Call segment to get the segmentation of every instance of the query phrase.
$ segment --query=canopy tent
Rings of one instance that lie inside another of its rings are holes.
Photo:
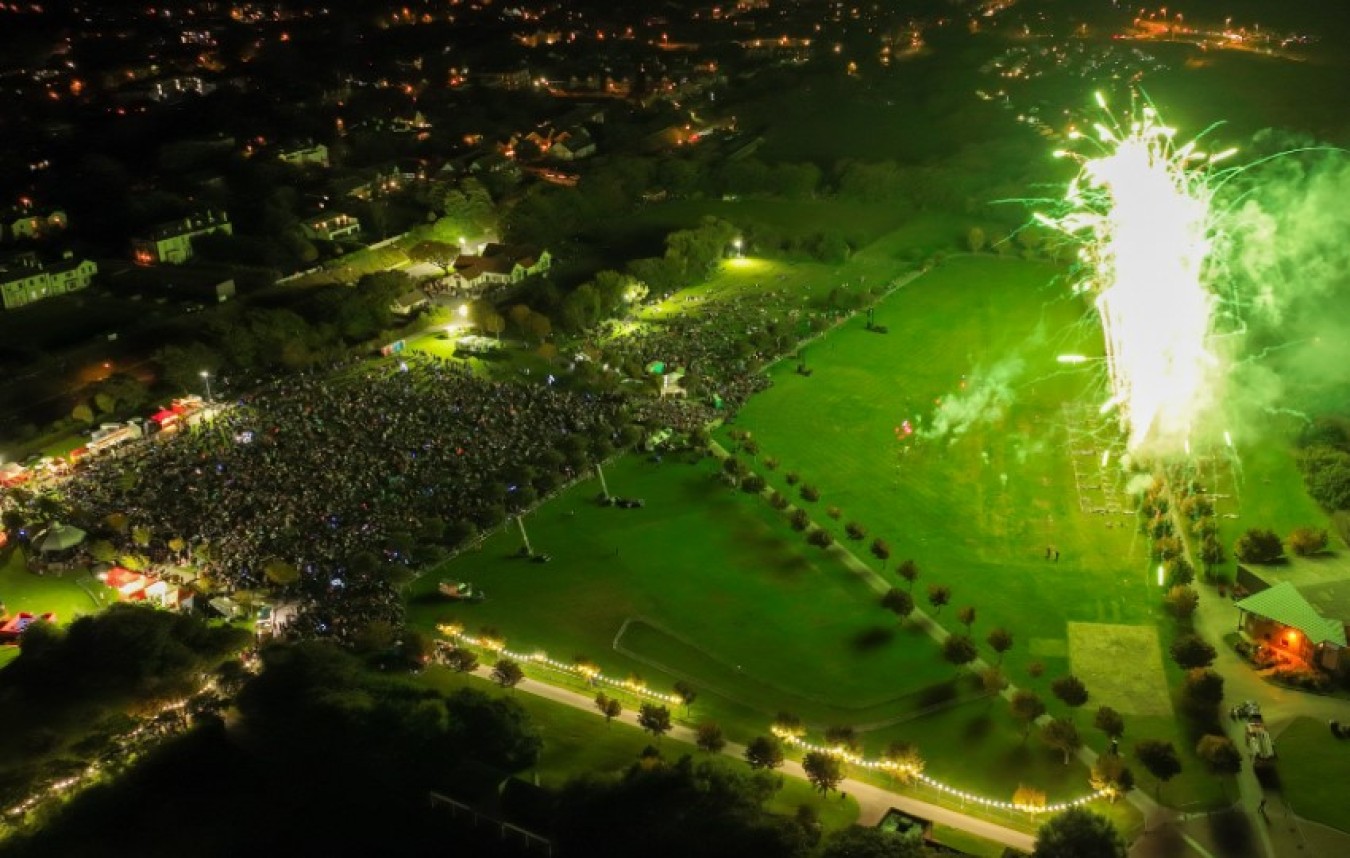
[[[39,552],[48,553],[64,551],[74,547],[83,542],[87,535],[85,531],[73,526],[54,523],[40,536],[35,541],[35,546]]]

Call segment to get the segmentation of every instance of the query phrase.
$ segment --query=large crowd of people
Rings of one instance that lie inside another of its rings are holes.
[[[592,460],[643,437],[634,424],[675,440],[700,436],[713,419],[734,413],[751,395],[772,383],[761,369],[828,320],[807,307],[805,296],[780,287],[712,299],[684,299],[691,311],[607,331],[597,340],[605,363],[644,375],[653,361],[682,372],[680,393],[664,396],[585,392],[548,378],[504,382],[475,377],[466,364],[419,354],[375,365],[356,362],[272,381],[220,409],[205,425],[176,437],[131,445],[113,456],[85,462],[62,486],[71,519],[124,553],[138,553],[164,564],[188,559],[224,591],[281,590],[297,604],[290,627],[299,634],[352,638],[377,619],[398,627],[403,607],[394,582],[434,554],[434,546],[458,546],[581,473]]]
[[[461,365],[416,354],[391,367],[349,370],[335,379],[330,374],[288,377],[227,407],[206,427],[163,442],[142,444],[120,456],[90,463],[65,484],[67,499],[90,529],[101,529],[111,513],[125,515],[130,530],[147,529],[157,545],[176,537],[198,548],[198,559],[208,577],[230,590],[269,587],[268,564],[283,563],[300,574],[292,589],[300,604],[297,631],[348,637],[373,620],[399,621],[401,608],[389,571],[414,562],[406,542],[394,535],[435,533],[464,521],[481,527],[496,524],[516,505],[514,495],[533,496],[537,487],[505,483],[508,475],[537,476],[545,489],[566,479],[600,443],[612,445],[627,418],[622,398],[564,391],[545,384],[513,384],[477,379]]]

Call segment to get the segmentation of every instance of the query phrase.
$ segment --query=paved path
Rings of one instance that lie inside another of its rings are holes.
[[[877,824],[889,809],[895,808],[907,813],[964,831],[989,840],[1029,852],[1034,844],[1033,836],[953,810],[885,790],[879,787],[849,778],[841,783],[840,790],[856,799],[860,807],[859,824],[869,826]],[[516,686],[518,690],[601,717],[596,709],[592,698],[579,692],[527,677]],[[667,737],[693,746],[697,743],[694,729],[676,724]],[[790,777],[806,780],[806,776],[799,763],[789,760],[778,771]],[[729,742],[722,753],[743,761],[745,746]],[[617,720],[639,729],[636,710],[625,709]],[[491,668],[481,665],[474,674],[490,681]]]

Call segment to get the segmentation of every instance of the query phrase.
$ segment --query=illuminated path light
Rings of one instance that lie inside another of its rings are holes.
[[[1041,813],[1055,813],[1111,796],[1114,792],[1108,787],[1070,801],[1038,806],[1022,805],[1009,801],[996,800],[954,788],[919,771],[885,760],[873,760],[851,753],[844,748],[812,744],[789,732],[771,726],[770,731],[784,743],[803,750],[825,752],[859,768],[896,773],[922,783],[944,794],[990,809],[1025,812],[1034,816]],[[507,649],[501,641],[466,634],[459,625],[439,624],[437,630],[451,640],[497,653],[519,662],[540,665],[576,677],[627,691],[636,695],[669,704],[682,703],[680,696],[652,691],[642,684],[607,676],[596,668],[584,667],[551,659],[544,652],[520,653]]]
[[[944,794],[985,807],[999,810],[1018,811],[1034,815],[1045,813],[1057,813],[1071,808],[1085,805],[1099,799],[1111,797],[1113,789],[1105,788],[1069,801],[1043,805],[1023,805],[1013,802],[993,799],[957,789],[930,777],[917,770],[890,761],[869,759],[853,753],[842,747],[811,744],[790,732],[771,727],[771,731],[781,742],[808,752],[823,752],[860,768],[889,772],[918,781]]]
[[[1130,449],[1165,455],[1179,453],[1216,399],[1215,385],[1222,380],[1223,364],[1211,349],[1216,298],[1203,280],[1214,229],[1211,208],[1213,165],[1232,155],[1235,149],[1204,155],[1193,142],[1174,146],[1175,130],[1162,123],[1153,107],[1144,104],[1125,126],[1095,124],[1098,157],[1062,151],[1055,154],[1081,163],[1081,173],[1070,183],[1065,199],[1066,210],[1059,216],[1036,215],[1036,219],[1081,243],[1082,276],[1074,291],[1091,294],[1103,329],[1111,395],[1101,412],[1116,409]],[[1059,362],[1071,364],[1076,356],[1064,355]],[[1098,104],[1105,111],[1105,99],[1098,93]]]
[[[597,669],[559,661],[549,658],[545,652],[521,653],[508,650],[501,641],[465,634],[460,627],[450,624],[437,625],[437,631],[453,640],[494,652],[519,662],[539,665],[598,684],[624,690],[637,696],[669,704],[679,704],[683,701],[679,696],[651,690],[644,684],[630,680],[621,680],[604,674]]]

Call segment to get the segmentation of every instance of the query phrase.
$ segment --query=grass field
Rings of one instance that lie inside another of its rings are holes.
[[[1346,770],[1350,770],[1350,742],[1335,739],[1324,722],[1310,718],[1298,718],[1276,737],[1279,758],[1278,769],[1281,788],[1289,804],[1298,816],[1350,832],[1350,809],[1338,787],[1344,783]]]
[[[35,614],[56,612],[58,624],[65,624],[81,615],[94,613],[106,606],[111,592],[86,572],[68,572],[62,575],[38,575],[28,571],[23,553],[16,549],[0,554],[0,600],[11,615],[26,611]],[[104,595],[104,603],[95,602],[95,593]]]
[[[1061,298],[1051,282],[1056,272],[1045,265],[980,257],[955,258],[900,290],[877,307],[876,321],[890,328],[886,336],[868,332],[859,319],[804,351],[814,375],[804,379],[789,360],[770,370],[776,386],[752,400],[738,416],[734,427],[751,432],[764,455],[780,458],[782,467],[767,478],[787,493],[785,473],[793,470],[823,493],[818,507],[840,506],[843,522],[854,520],[890,543],[897,558],[913,557],[921,569],[920,589],[935,582],[952,587],[954,606],[973,604],[979,613],[977,634],[1002,624],[1020,641],[1008,658],[1015,668],[1035,658],[1052,672],[1067,666],[1067,622],[1153,623],[1157,594],[1130,516],[1081,514],[1070,459],[1063,406],[1081,401],[1095,382],[1090,372],[1062,373],[1056,354],[1100,352],[1076,305]],[[951,431],[928,434],[940,401],[947,401]],[[910,438],[896,432],[906,419],[920,430]],[[1047,545],[1060,550],[1059,562],[1046,560]]]
[[[499,627],[514,650],[542,648],[563,661],[581,653],[612,672],[635,671],[660,688],[682,677],[734,706],[744,730],[761,732],[776,712],[790,709],[817,723],[863,723],[895,717],[923,704],[925,688],[944,687],[952,675],[929,640],[877,609],[869,586],[835,558],[802,545],[763,501],[733,491],[716,479],[716,463],[710,458],[694,466],[670,458],[659,465],[629,456],[606,470],[612,492],[646,499],[645,510],[605,509],[592,503],[599,483],[586,480],[526,519],[534,550],[552,555],[549,565],[532,564],[513,556],[521,540],[514,527],[489,538],[482,551],[464,554],[414,585],[409,617],[424,628],[446,619],[461,620],[470,631],[484,625]],[[434,592],[441,578],[472,581],[490,596],[475,606],[447,603]]]
[[[579,773],[615,773],[623,771],[635,762],[643,748],[653,743],[651,736],[627,724],[619,723],[608,725],[597,715],[583,712],[527,694],[512,694],[513,699],[528,712],[543,741],[539,762],[526,776],[536,775],[545,786],[558,786]],[[834,796],[822,797],[806,782],[784,777],[782,787],[769,802],[768,810],[791,816],[803,803],[814,807],[826,832],[850,826],[858,817],[859,809],[855,799],[841,801]],[[460,687],[470,687],[490,693],[504,694],[497,686],[479,678],[451,672],[443,668],[431,667],[423,676],[422,682],[445,693]],[[714,759],[691,746],[665,739],[662,744],[663,753],[672,758],[688,753],[699,759]],[[733,760],[722,758],[727,766],[737,766]]]
[[[988,257],[959,257],[918,278],[877,305],[876,318],[890,333],[872,333],[856,318],[804,349],[813,377],[796,375],[791,359],[769,370],[775,386],[751,401],[735,422],[783,464],[776,472],[755,468],[795,498],[784,476],[794,469],[823,492],[820,504],[803,506],[864,558],[865,544],[847,543],[841,525],[854,519],[920,565],[919,595],[932,582],[952,587],[952,606],[937,618],[951,625],[958,606],[976,607],[975,638],[1002,624],[1017,641],[1005,664],[1013,682],[1036,689],[1059,712],[1048,688],[1051,678],[1074,670],[1109,697],[1141,693],[1166,698],[1175,673],[1163,667],[1145,688],[1109,685],[1117,661],[1071,643],[1070,623],[1110,625],[1120,642],[1146,638],[1156,661],[1176,631],[1161,619],[1161,596],[1129,511],[1094,511],[1106,489],[1076,483],[1073,457],[1085,452],[1093,461],[1112,439],[1065,413],[1065,406],[1098,396],[1096,374],[1056,363],[1057,353],[1100,354],[1097,336],[1079,305],[1063,296],[1049,265]],[[1001,797],[1028,781],[1061,798],[1087,790],[1082,766],[1058,763],[1034,737],[1024,746],[1003,703],[965,702],[915,720],[926,707],[951,696],[953,670],[941,661],[932,643],[880,610],[870,586],[832,553],[809,548],[767,504],[721,485],[711,459],[694,466],[671,457],[659,465],[630,456],[607,470],[612,492],[648,500],[643,510],[606,509],[590,503],[599,485],[584,482],[528,518],[534,550],[553,555],[547,566],[515,559],[520,537],[512,527],[415,584],[409,617],[424,628],[454,617],[469,629],[496,626],[514,650],[593,658],[609,673],[637,672],[660,689],[683,677],[702,690],[695,717],[714,717],[738,740],[762,731],[773,712],[793,710],[813,724],[863,727],[869,745],[897,736],[918,740],[933,773],[958,787]],[[877,242],[832,276],[894,278],[905,241]],[[1154,737],[1174,740],[1185,758],[1194,744],[1162,710],[1129,714],[1128,741]],[[1192,760],[1164,797],[1184,804],[1217,802],[1221,793]],[[479,605],[447,604],[434,593],[440,578],[472,581],[490,595]],[[752,285],[731,267],[701,292],[708,304]],[[950,425],[939,434],[933,415],[943,401]],[[904,419],[921,428],[915,437],[896,436]],[[1045,677],[1033,680],[1025,670],[1032,661],[1045,666]],[[837,523],[823,514],[833,504],[844,510]],[[800,288],[829,288],[806,274]],[[1047,545],[1060,551],[1059,561],[1046,558]],[[653,313],[679,311],[678,301]]]

